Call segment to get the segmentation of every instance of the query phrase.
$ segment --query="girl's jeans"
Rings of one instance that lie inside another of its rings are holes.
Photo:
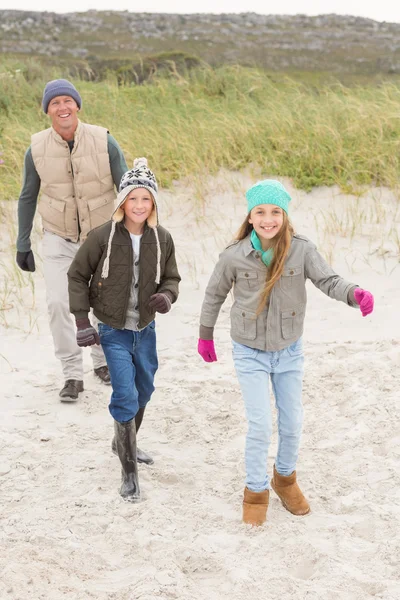
[[[140,408],[144,408],[150,399],[154,389],[154,377],[158,367],[156,343],[155,320],[144,329],[140,331],[135,331],[124,329],[115,329],[103,323],[99,323],[99,332],[101,344],[106,358],[111,380],[112,392],[109,410],[113,418],[119,422],[127,422],[134,418]]]
[[[271,379],[277,411],[278,431],[278,447],[275,465],[279,474],[286,476],[291,474],[296,468],[303,420],[302,393],[303,368],[304,360],[301,338],[292,345],[280,351],[268,352],[251,348],[233,341],[233,357],[237,375],[244,400],[248,427],[245,452],[246,485],[249,490],[259,492],[270,488],[270,479],[267,473],[267,458],[272,432],[272,419],[269,392],[269,376]]]

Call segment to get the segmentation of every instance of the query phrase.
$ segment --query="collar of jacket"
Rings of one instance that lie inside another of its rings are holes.
[[[246,257],[253,252],[256,255],[261,255],[261,253],[253,248],[253,247],[251,243],[251,234],[248,235],[250,236],[248,236],[242,240],[243,244],[243,250],[244,254]],[[291,242],[290,248],[288,253],[286,259],[289,258],[289,257],[293,250],[293,244],[296,237],[297,236],[293,236]]]
[[[123,232],[123,235],[129,236],[129,240],[131,244],[130,232],[125,225],[124,221],[122,221],[116,223],[116,227],[119,231]],[[143,240],[143,236],[148,235],[151,230],[152,229],[148,226],[147,222],[145,222],[143,231],[141,235]]]
[[[243,241],[243,248],[244,254],[246,257],[253,252],[257,254],[257,252],[253,247],[251,243],[251,235],[249,234]]]

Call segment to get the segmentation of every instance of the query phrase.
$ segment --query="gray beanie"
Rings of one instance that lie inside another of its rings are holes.
[[[51,100],[57,96],[69,96],[73,98],[77,104],[79,108],[81,108],[82,102],[80,94],[72,83],[65,79],[57,79],[51,81],[47,83],[44,89],[42,103],[43,110],[47,114],[48,110],[48,106]]]

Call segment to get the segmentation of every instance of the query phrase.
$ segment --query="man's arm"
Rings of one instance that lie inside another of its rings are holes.
[[[37,205],[37,201],[41,183],[40,178],[35,168],[32,157],[31,148],[29,147],[25,154],[24,163],[23,184],[20,196],[18,202],[18,235],[16,244],[18,252],[29,252],[31,248],[31,244],[30,237]]]
[[[122,176],[128,169],[123,153],[115,138],[108,133],[107,135],[108,145],[108,151],[112,176],[116,188],[118,191],[119,186]]]

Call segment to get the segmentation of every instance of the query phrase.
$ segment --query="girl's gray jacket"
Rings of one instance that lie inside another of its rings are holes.
[[[354,307],[358,307],[354,300],[353,293],[356,285],[345,280],[335,273],[318,252],[315,245],[304,236],[294,235],[281,277],[272,289],[267,307],[257,316],[257,311],[261,293],[266,281],[267,269],[261,259],[261,254],[252,247],[249,236],[228,246],[221,254],[207,286],[201,312],[200,323],[200,337],[210,340],[221,307],[233,285],[234,301],[231,310],[231,337],[236,342],[265,351],[279,351],[294,343],[303,333],[307,297],[306,290],[306,280],[310,279],[315,286],[330,297]]]

